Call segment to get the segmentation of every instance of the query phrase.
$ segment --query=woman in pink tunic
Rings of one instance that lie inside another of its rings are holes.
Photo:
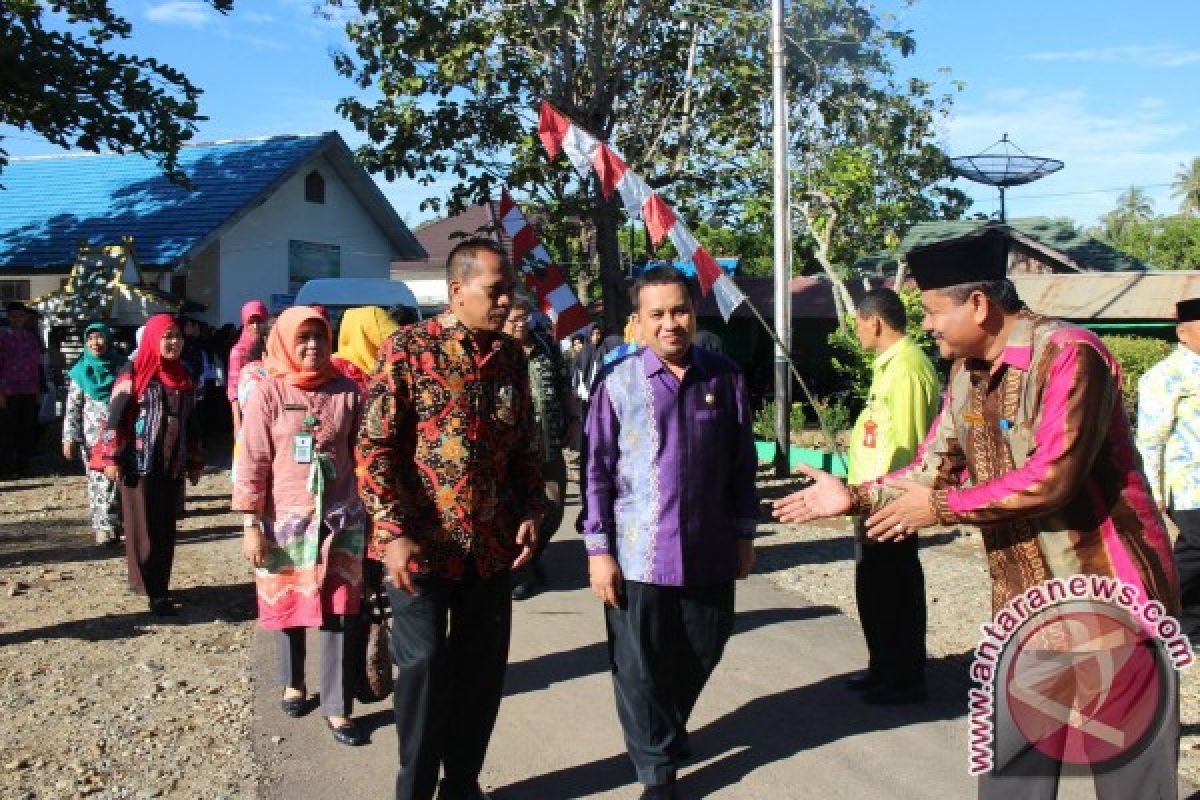
[[[233,509],[244,514],[243,554],[254,565],[260,626],[278,633],[279,679],[285,688],[281,707],[291,716],[300,717],[308,707],[304,675],[305,628],[319,628],[321,643],[321,711],[337,742],[356,745],[366,740],[351,719],[353,690],[345,670],[348,634],[361,599],[365,514],[356,492],[353,451],[361,404],[357,386],[332,367],[330,324],[309,307],[294,307],[280,315],[268,339],[265,363],[270,376],[259,385],[244,410],[241,445],[233,496]]]

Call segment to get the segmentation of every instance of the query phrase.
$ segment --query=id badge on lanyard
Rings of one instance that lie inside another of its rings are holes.
[[[308,432],[302,432],[295,435],[293,441],[293,456],[296,463],[301,464],[309,464],[313,461],[314,439],[313,434]]]

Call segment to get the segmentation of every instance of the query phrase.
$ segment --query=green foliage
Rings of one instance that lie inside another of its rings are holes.
[[[774,400],[768,400],[754,416],[753,427],[754,434],[757,439],[767,441],[775,440],[775,416],[776,408]],[[794,432],[802,429],[805,424],[805,417],[803,406],[797,402],[793,402],[791,408],[789,429]]]
[[[1180,200],[1180,213],[1194,215],[1200,212],[1200,157],[1195,157],[1188,163],[1181,164],[1179,170],[1176,174],[1172,192],[1172,196]]]
[[[1100,227],[1092,232],[1098,238],[1118,249],[1143,261],[1154,269],[1200,270],[1200,217],[1183,215],[1153,217],[1141,219],[1117,210],[1105,216]]]
[[[1100,338],[1120,365],[1123,375],[1123,392],[1126,406],[1132,419],[1136,419],[1136,413],[1138,382],[1146,371],[1169,354],[1174,347],[1173,343],[1153,338],[1127,335],[1107,335]]]
[[[833,368],[845,381],[844,393],[851,409],[860,410],[865,403],[871,382],[874,354],[863,349],[854,329],[855,320],[851,319],[847,327],[837,329],[829,335],[828,340],[833,355],[831,361]],[[906,335],[932,355],[934,346],[931,337],[922,329],[923,313],[920,303],[920,292],[915,289],[906,289],[899,293],[906,310]]]
[[[835,434],[852,429],[855,418],[855,412],[844,402],[827,398],[818,400],[818,412],[831,433]]]
[[[769,130],[762,124],[771,86],[762,3],[757,0],[697,4],[695,9],[667,0],[533,0],[521,3],[494,3],[481,0],[326,0],[333,6],[353,6],[363,15],[347,25],[349,49],[334,56],[335,68],[361,90],[360,96],[342,99],[338,110],[369,138],[357,154],[367,168],[390,179],[404,176],[430,188],[422,208],[454,210],[496,194],[502,185],[530,197],[528,210],[587,217],[594,231],[606,311],[614,323],[623,308],[619,231],[625,215],[618,198],[601,198],[596,179],[577,180],[563,159],[550,163],[534,135],[538,101],[547,100],[596,136],[611,141],[632,169],[642,175],[693,227],[730,228],[749,275],[761,272],[769,253]],[[914,40],[866,0],[796,0],[788,4],[788,92],[794,120],[791,148],[816,160],[796,172],[815,170],[825,155],[843,146],[865,148],[873,174],[857,176],[858,193],[846,198],[847,213],[870,194],[904,220],[920,218],[924,202],[911,196],[949,173],[933,142],[943,106],[925,81],[898,81],[892,62],[913,52]],[[864,220],[845,241],[862,236],[861,247],[871,248],[877,227],[892,227],[890,217]]]
[[[99,152],[102,148],[154,156],[170,178],[181,181],[187,180],[177,165],[178,150],[196,131],[196,122],[203,119],[198,110],[199,91],[182,73],[156,60],[123,52],[112,41],[129,39],[133,26],[110,8],[108,0],[11,0],[0,7],[0,122],[41,136],[59,146]],[[234,0],[208,0],[210,5],[223,14],[231,9]],[[7,164],[7,153],[0,147],[0,170]]]

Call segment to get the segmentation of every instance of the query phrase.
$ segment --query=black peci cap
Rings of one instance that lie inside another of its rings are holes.
[[[1008,228],[1004,226],[987,226],[976,232],[955,239],[915,248],[908,252],[906,260],[911,273],[920,290],[933,290],[961,284],[1005,279],[1007,275],[1009,240]]]
[[[1182,301],[1176,304],[1176,308],[1177,322],[1182,323],[1196,321],[1200,320],[1200,297]]]

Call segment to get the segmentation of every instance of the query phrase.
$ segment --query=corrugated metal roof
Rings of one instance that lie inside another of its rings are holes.
[[[1175,304],[1182,300],[1200,296],[1200,271],[1148,271],[1141,272],[1040,275],[1010,275],[1022,300],[1034,311],[1054,317],[1076,321],[1116,321],[1174,320]]]
[[[134,238],[137,255],[142,265],[161,266],[177,264],[189,251],[265,196],[318,153],[326,155],[401,253],[416,257],[424,253],[366,173],[356,163],[339,134],[291,135],[190,145],[180,150],[179,163],[192,182],[191,189],[169,183],[153,161],[137,155],[69,155],[13,159],[0,176],[0,271],[67,270],[74,261],[80,241],[93,245],[115,244],[128,235]]]

